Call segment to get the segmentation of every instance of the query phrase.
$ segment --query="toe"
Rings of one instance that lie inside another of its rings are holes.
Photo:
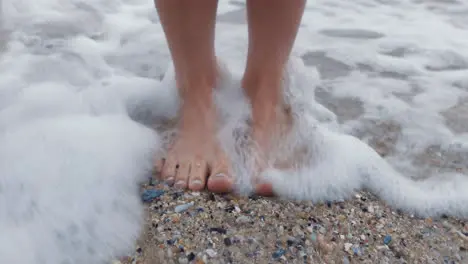
[[[196,191],[200,191],[201,190],[205,187],[207,175],[208,175],[208,163],[199,159],[191,163],[191,169],[189,179],[189,189]]]
[[[164,181],[171,185],[173,184],[175,179],[177,168],[177,161],[173,159],[169,158],[167,159],[166,159],[162,168],[161,176]]]
[[[190,172],[190,163],[188,162],[179,162],[179,164],[176,175],[175,180],[175,184],[173,185],[177,188],[181,189],[185,189],[187,186],[187,184]]]
[[[232,191],[234,183],[234,180],[232,176],[229,172],[229,168],[225,160],[221,160],[214,164],[208,182],[208,189],[213,192],[218,193],[227,193]]]
[[[255,193],[260,196],[269,197],[275,196],[274,195],[273,189],[271,184],[267,183],[260,183],[255,186]]]
[[[218,193],[227,193],[232,191],[233,185],[233,181],[227,172],[215,172],[214,174],[210,175],[210,177],[208,181],[208,189],[213,192]]]
[[[162,169],[164,165],[164,159],[157,159],[155,162],[154,173],[155,171],[156,178],[161,179],[162,179],[161,172],[162,174]]]

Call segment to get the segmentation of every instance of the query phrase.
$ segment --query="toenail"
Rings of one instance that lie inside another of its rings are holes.
[[[214,176],[217,177],[226,177],[226,174],[222,173],[218,173]]]
[[[172,177],[170,177],[166,179],[166,181],[168,184],[172,184],[174,182],[174,178]]]
[[[181,180],[180,180],[176,182],[175,187],[180,188],[184,188],[185,186],[185,181]]]
[[[201,185],[202,183],[202,181],[198,179],[193,180],[191,181],[192,185]]]

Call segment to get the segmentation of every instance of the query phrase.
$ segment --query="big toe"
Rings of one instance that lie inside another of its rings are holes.
[[[255,186],[255,192],[257,195],[266,197],[270,197],[274,196],[274,193],[272,185],[269,183],[260,183]]]
[[[209,190],[216,193],[227,193],[232,191],[233,187],[233,181],[232,179],[227,172],[215,172],[215,173],[211,175],[208,181],[208,190]]]
[[[210,178],[209,176],[207,188],[211,191],[217,193],[227,193],[232,191],[234,184],[234,180],[232,176],[229,172],[229,168],[225,161],[218,161],[212,168]]]

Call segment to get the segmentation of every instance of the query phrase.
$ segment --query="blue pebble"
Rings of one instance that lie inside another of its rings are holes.
[[[383,241],[385,245],[391,244],[389,243],[392,241],[392,237],[390,235],[386,235],[384,238],[384,241]]]
[[[145,190],[142,195],[142,198],[143,202],[150,202],[159,197],[163,195],[165,192],[164,190],[152,189],[148,189],[150,190]]]
[[[194,205],[194,202],[189,202],[191,203],[183,204],[179,205],[174,208],[174,211],[177,213],[181,213],[185,211],[190,208],[190,207]]]
[[[349,259],[345,256],[343,259],[343,264],[350,264],[350,263]]]
[[[360,248],[358,247],[353,247],[353,251],[354,255],[360,255]]]
[[[310,235],[310,239],[315,242],[317,240],[317,236],[315,232]]]
[[[284,255],[287,252],[283,249],[279,249],[273,253],[272,256],[275,259],[277,259]]]

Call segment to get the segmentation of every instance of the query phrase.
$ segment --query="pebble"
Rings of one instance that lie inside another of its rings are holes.
[[[317,240],[317,236],[316,233],[312,233],[310,236],[311,241],[315,242]]]
[[[188,262],[187,258],[181,257],[178,258],[178,263],[181,264],[187,264]]]
[[[217,256],[217,252],[212,249],[208,249],[205,251],[210,258],[213,258]]]
[[[223,238],[225,239],[223,240],[225,245],[227,246],[231,246],[232,245],[232,241],[229,237],[225,237],[227,238]]]
[[[385,245],[387,245],[391,243],[392,239],[393,238],[389,235],[387,235],[384,237],[384,241],[383,241]]]
[[[281,248],[277,250],[272,254],[272,257],[275,259],[277,259],[283,256],[286,252],[284,249]]]
[[[245,223],[249,223],[251,221],[250,217],[246,216],[241,216],[236,219],[236,223],[244,224]]]
[[[344,246],[345,251],[349,251],[351,248],[353,244],[351,243],[345,243]]]
[[[175,213],[180,213],[185,211],[194,205],[194,202],[189,202],[191,203],[182,204],[175,207],[174,210]]]
[[[361,254],[361,249],[357,246],[356,246],[352,248],[353,250],[354,255],[360,256]]]
[[[350,262],[348,258],[348,257],[345,256],[343,259],[343,264],[350,264]]]
[[[141,197],[143,201],[144,202],[151,202],[155,199],[163,195],[165,192],[164,190],[154,189],[150,189],[143,191]]]
[[[379,250],[385,250],[389,249],[388,246],[384,245],[385,246],[377,246],[376,248]]]
[[[191,252],[187,255],[188,261],[193,261],[195,259],[196,255],[192,252]]]
[[[214,228],[210,228],[210,232],[213,232],[221,234],[226,234],[227,232],[227,230],[223,228],[219,227],[212,227]]]

